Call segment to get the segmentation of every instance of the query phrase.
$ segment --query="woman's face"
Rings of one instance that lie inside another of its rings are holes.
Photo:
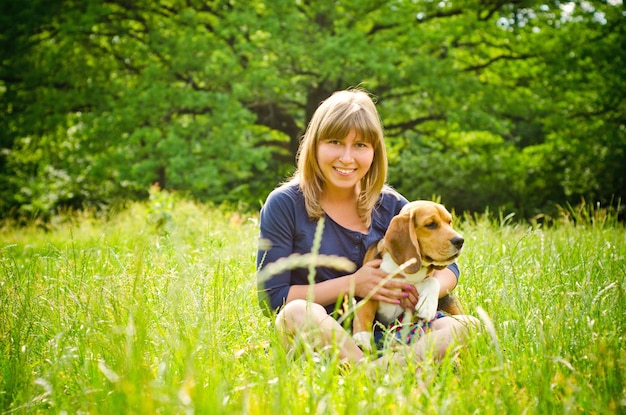
[[[374,156],[374,148],[372,144],[366,141],[352,128],[346,137],[340,138],[333,138],[319,141],[317,149],[317,157],[318,163],[325,180],[325,191],[342,191],[355,189],[362,179],[368,172],[373,162]]]

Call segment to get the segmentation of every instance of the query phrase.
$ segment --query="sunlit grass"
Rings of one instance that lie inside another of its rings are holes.
[[[0,411],[10,413],[191,413],[375,413],[490,413],[620,413],[626,409],[623,373],[626,368],[625,331],[626,231],[612,220],[556,222],[551,228],[514,224],[508,220],[484,217],[460,219],[458,227],[468,241],[460,261],[462,276],[457,292],[467,311],[483,320],[483,328],[474,334],[458,360],[447,359],[439,365],[392,367],[387,371],[355,366],[351,370],[339,365],[336,353],[323,356],[308,352],[293,361],[279,346],[269,321],[258,308],[254,264],[258,233],[257,216],[239,213],[234,209],[203,206],[181,200],[164,192],[154,192],[151,203],[134,205],[105,219],[82,213],[57,218],[47,229],[35,226],[20,228],[5,225],[0,234]]]

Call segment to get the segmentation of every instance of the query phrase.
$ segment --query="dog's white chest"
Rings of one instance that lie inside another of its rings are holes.
[[[428,267],[422,267],[417,273],[413,274],[401,273],[405,278],[407,283],[414,285],[419,294],[419,298],[415,310],[415,315],[421,319],[428,321],[433,319],[436,316],[440,287],[439,281],[435,278],[427,278]],[[400,316],[404,311],[401,306],[383,302],[380,302],[377,314],[377,319],[384,324],[388,325]],[[381,265],[381,269],[389,273],[397,272],[398,266],[393,260],[389,254],[385,252]]]

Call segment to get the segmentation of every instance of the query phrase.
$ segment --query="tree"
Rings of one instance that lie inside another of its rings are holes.
[[[0,170],[3,181],[1,211],[48,213],[63,205],[84,206],[145,197],[153,182],[166,189],[176,189],[207,201],[241,200],[255,203],[291,171],[301,135],[319,102],[336,90],[360,85],[375,94],[387,134],[391,161],[389,181],[410,198],[426,198],[438,193],[446,204],[459,210],[483,210],[485,206],[502,207],[528,216],[583,196],[604,203],[625,194],[623,157],[626,146],[624,115],[624,17],[617,3],[493,2],[466,0],[434,3],[403,0],[273,1],[61,1],[50,3],[34,2],[14,18],[1,19],[3,48],[0,75],[3,161]],[[9,2],[3,3],[10,16],[18,10]]]

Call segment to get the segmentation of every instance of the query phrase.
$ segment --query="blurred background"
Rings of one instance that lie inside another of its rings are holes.
[[[241,209],[258,210],[270,190],[292,173],[299,141],[316,106],[334,91],[360,85],[375,97],[386,132],[390,162],[389,183],[410,199],[436,198],[458,212],[504,211],[526,219],[555,214],[560,208],[584,203],[618,208],[626,193],[626,14],[622,1],[378,0],[165,1],[43,0],[20,1],[0,0],[0,216],[44,219],[64,209],[106,209],[131,201],[147,199],[153,186],[203,202],[236,204]]]

